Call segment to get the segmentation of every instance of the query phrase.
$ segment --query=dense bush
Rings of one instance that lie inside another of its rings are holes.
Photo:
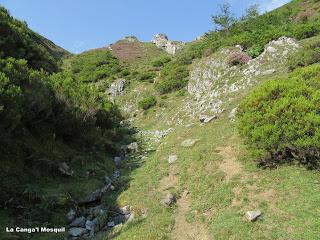
[[[97,82],[103,80],[112,81],[112,77],[119,76],[128,75],[128,71],[122,71],[118,60],[107,50],[103,50],[94,50],[82,53],[73,57],[70,60],[69,59],[72,73],[77,77],[77,79],[83,82],[92,83]]]
[[[152,62],[153,67],[162,67],[167,63],[171,61],[171,58],[167,56],[156,60]]]
[[[241,104],[238,110],[238,128],[241,135],[252,150],[254,154],[262,159],[266,163],[271,163],[287,159],[298,159],[301,163],[310,164],[318,164],[320,155],[320,73],[320,64],[298,69],[292,73],[288,79],[283,79],[271,81],[265,83],[246,98]]]
[[[152,82],[150,83],[154,82],[154,77],[155,79],[156,75],[154,72],[148,71],[147,72],[143,72],[138,74],[137,76],[137,80],[139,81],[146,82]]]
[[[151,95],[144,97],[143,99],[138,102],[138,105],[141,109],[146,110],[147,110],[152,107],[156,105],[157,102],[155,97]]]

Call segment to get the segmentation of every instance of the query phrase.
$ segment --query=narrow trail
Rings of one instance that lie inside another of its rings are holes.
[[[190,209],[190,203],[191,205],[190,196],[188,190],[184,190],[181,197],[177,202],[177,209],[175,217],[175,224],[174,228],[172,232],[172,239],[175,240],[208,240],[212,239],[209,236],[208,231],[204,225],[198,222],[187,223],[186,216]]]
[[[237,160],[236,153],[232,147],[230,146],[223,146],[216,149],[219,151],[219,155],[222,156],[223,160],[219,167],[225,174],[226,180],[228,181],[234,176],[242,172],[242,166],[240,162],[238,161]]]
[[[173,229],[171,233],[171,238],[174,240],[210,240],[208,232],[204,225],[200,223],[195,221],[196,222],[189,223],[186,218],[187,215],[190,210],[191,201],[189,191],[185,189],[181,196],[177,201],[177,208],[175,211],[175,224]],[[171,165],[169,168],[169,175],[165,177],[160,180],[159,189],[162,193],[167,193],[169,188],[175,187],[178,183],[179,179],[175,174],[175,168]]]

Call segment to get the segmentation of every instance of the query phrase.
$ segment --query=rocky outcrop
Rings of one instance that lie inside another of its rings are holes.
[[[267,44],[263,53],[258,57],[240,65],[230,67],[228,64],[228,57],[236,52],[242,53],[242,46],[237,46],[233,48],[223,49],[206,58],[200,60],[194,64],[190,74],[190,79],[187,89],[194,99],[187,102],[184,111],[197,118],[202,115],[220,115],[224,110],[223,105],[230,97],[235,96],[235,93],[245,89],[261,81],[261,77],[271,77],[274,73],[283,71],[286,67],[286,63],[291,53],[296,51],[299,47],[298,42],[292,38],[282,37]]]
[[[174,55],[178,51],[184,46],[184,42],[174,41],[169,40],[167,36],[164,34],[159,33],[161,34],[156,34],[152,40],[152,44],[153,42],[158,48],[162,49],[168,53]]]
[[[124,89],[126,81],[125,79],[118,79],[114,81],[110,86],[108,90],[108,95],[113,99],[118,96],[123,94]]]

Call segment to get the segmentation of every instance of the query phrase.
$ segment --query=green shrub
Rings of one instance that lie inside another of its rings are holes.
[[[171,58],[167,56],[156,60],[152,62],[152,66],[155,67],[162,67],[167,63],[171,61]]]
[[[297,53],[292,55],[289,59],[289,70],[293,71],[295,69],[299,67],[304,67],[320,62],[320,40],[317,39],[317,40],[313,42],[308,44],[297,52]]]
[[[320,155],[320,70],[320,65],[315,65],[297,70],[292,73],[288,79],[284,79],[269,81],[264,84],[247,97],[240,105],[237,112],[238,120],[238,128],[240,133],[254,154],[260,158],[263,162],[268,164],[288,159],[296,159],[305,164],[318,164]]]
[[[146,82],[152,82],[150,83],[154,82],[154,77],[155,79],[156,75],[154,72],[144,72],[140,73],[137,77],[138,82],[139,81]]]
[[[138,105],[141,109],[146,110],[147,110],[156,105],[157,102],[155,97],[151,95],[144,97],[143,99],[138,102]]]
[[[161,72],[160,76],[159,81],[157,81],[155,86],[158,91],[162,94],[168,93],[174,91],[181,89],[186,86],[188,82],[189,72],[187,66],[188,65],[181,65],[177,60],[174,64],[170,64],[165,66]]]

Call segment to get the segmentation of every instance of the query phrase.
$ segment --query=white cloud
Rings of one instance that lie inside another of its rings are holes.
[[[283,5],[291,1],[289,0],[265,0],[260,4],[260,8],[262,12],[269,11],[270,11]]]

